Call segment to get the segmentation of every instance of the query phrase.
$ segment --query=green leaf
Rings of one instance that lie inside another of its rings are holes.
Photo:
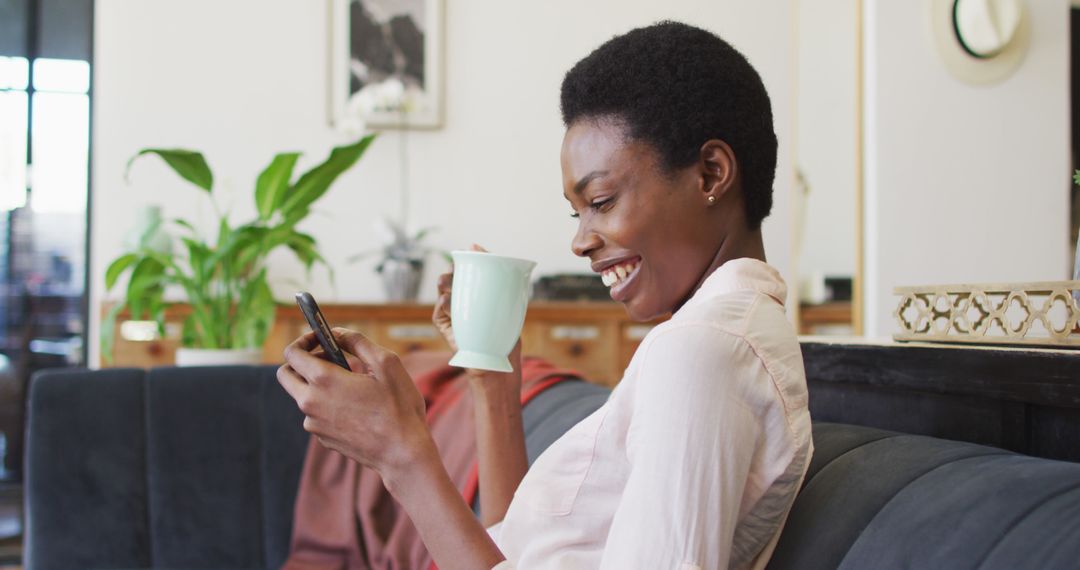
[[[285,243],[294,253],[303,264],[309,272],[315,262],[324,262],[322,256],[318,253],[315,240],[312,236],[298,232],[293,232]]]
[[[339,176],[354,165],[364,153],[374,139],[376,135],[371,134],[350,145],[334,148],[327,160],[303,174],[288,193],[280,210],[287,216],[297,210],[308,209],[311,204],[322,196]]]
[[[186,347],[205,348],[218,348],[219,344],[215,335],[214,321],[210,313],[211,307],[208,303],[192,304],[192,313],[189,318],[191,322],[190,329],[185,331],[185,335],[190,334],[190,345],[186,339],[182,345]],[[189,326],[185,321],[185,329]]]
[[[151,148],[142,150],[128,161],[125,171],[125,180],[129,179],[130,171],[133,163],[140,157],[147,154],[156,154],[166,162],[178,175],[208,192],[212,192],[213,180],[213,175],[202,154],[198,152],[184,149],[158,149]]]
[[[112,289],[120,275],[129,267],[139,259],[138,254],[130,253],[120,257],[113,261],[107,269],[105,279],[106,290]]]
[[[264,267],[257,276],[246,284],[242,292],[240,301],[237,306],[235,326],[233,330],[232,343],[233,347],[255,347],[262,346],[271,328],[276,310],[276,306],[266,277],[267,273]]]
[[[1075,170],[1074,173],[1073,179],[1075,184],[1080,185],[1080,170]]]
[[[198,233],[194,226],[190,223],[185,220],[177,218],[177,219],[172,220],[175,224],[180,226],[188,230],[193,234],[197,234]]]
[[[222,217],[220,221],[217,242],[217,247],[220,248],[231,235],[232,231],[228,224],[227,217]]]
[[[412,241],[418,244],[429,234],[438,229],[435,227],[428,227],[422,229],[418,231]]]
[[[276,155],[271,163],[259,176],[256,183],[255,200],[260,219],[269,219],[276,209],[280,207],[285,195],[288,190],[294,166],[301,153],[283,153]]]
[[[113,363],[113,348],[116,330],[116,321],[119,314],[126,306],[126,302],[117,302],[108,312],[103,319],[101,325],[101,336],[100,345],[101,356],[107,364]]]
[[[240,252],[250,247],[258,247],[260,241],[267,231],[266,227],[246,225],[238,228],[224,235],[224,243],[220,243],[217,249],[206,263],[210,269],[228,261],[235,256],[240,256]]]
[[[198,336],[196,329],[196,318],[193,314],[186,317],[182,325],[181,340],[181,346],[186,347],[193,347],[198,346],[197,340]]]
[[[308,208],[303,208],[291,211],[284,217],[281,226],[285,226],[289,228],[292,228],[305,218],[310,212]]]
[[[144,309],[154,306],[155,302],[163,295],[163,276],[165,268],[161,262],[152,257],[142,257],[135,266],[131,274],[126,295],[126,300],[131,310],[132,317],[137,320],[142,316]]]
[[[211,256],[211,251],[208,246],[201,242],[190,238],[180,238],[188,250],[188,261],[193,274],[194,281],[198,283],[205,283],[206,279],[206,260]]]

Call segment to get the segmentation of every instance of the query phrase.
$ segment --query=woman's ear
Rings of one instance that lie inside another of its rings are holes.
[[[716,139],[710,139],[703,144],[700,150],[698,163],[702,182],[702,199],[711,205],[720,201],[735,184],[738,174],[738,165],[733,150],[726,142]]]

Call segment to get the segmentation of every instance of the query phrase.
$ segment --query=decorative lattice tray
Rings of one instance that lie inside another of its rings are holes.
[[[1080,281],[1043,282],[897,287],[893,292],[901,298],[894,314],[903,332],[894,335],[895,340],[985,344],[1066,347],[1080,348],[1080,305],[1077,300],[1080,295]]]

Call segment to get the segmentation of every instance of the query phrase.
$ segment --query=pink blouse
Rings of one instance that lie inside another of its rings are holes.
[[[758,260],[737,259],[720,266],[673,318],[651,330],[637,350],[619,385],[602,407],[567,432],[536,460],[518,489],[503,521],[489,530],[507,558],[497,569],[762,568],[767,563],[807,469],[813,448],[805,375],[798,339],[784,314],[785,284],[774,268]]]

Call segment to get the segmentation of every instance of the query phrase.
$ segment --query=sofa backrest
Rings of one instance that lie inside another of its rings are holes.
[[[42,372],[32,382],[29,408],[26,477],[27,524],[24,551],[28,567],[37,569],[107,567],[278,568],[288,553],[294,503],[309,436],[302,428],[303,416],[275,379],[276,366],[248,367],[172,368]],[[604,403],[608,389],[576,381],[561,383],[533,399],[523,412],[530,461],[575,423]]]
[[[220,367],[191,369],[115,370],[92,372],[48,372],[36,377],[31,387],[26,484],[27,510],[26,556],[34,568],[121,567],[205,567],[207,562],[220,567],[268,567],[278,562],[288,544],[293,505],[308,438],[302,427],[302,416],[275,380],[273,367]]]
[[[815,423],[814,430],[815,452],[802,490],[796,500],[769,567],[775,569],[949,568],[956,569],[1075,568],[1080,558],[1080,464],[1030,457],[991,447],[841,424]]]
[[[36,377],[31,387],[26,481],[27,521],[25,552],[28,568],[157,567],[277,568],[287,555],[295,497],[308,437],[301,427],[302,417],[275,379],[273,366],[217,368],[45,372]],[[850,568],[1071,568],[1080,557],[1080,464],[1034,458],[984,446],[841,424],[816,423],[814,427],[815,452],[803,489],[795,503],[770,566],[777,569]],[[530,462],[572,425],[604,403],[608,390],[580,382],[566,382],[534,399],[523,411]]]

